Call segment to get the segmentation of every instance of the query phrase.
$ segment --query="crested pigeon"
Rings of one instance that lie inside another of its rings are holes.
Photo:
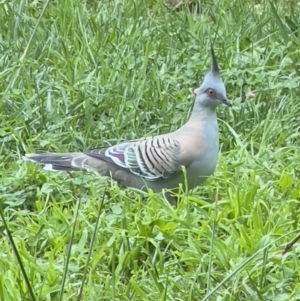
[[[211,45],[211,54],[212,62],[211,69],[205,77],[200,87],[194,90],[195,98],[193,109],[189,119],[182,127],[173,132],[156,136],[127,141],[108,147],[89,150],[82,152],[66,153],[27,154],[22,158],[27,161],[32,161],[44,166],[44,170],[63,171],[84,171],[93,170],[104,176],[108,176],[124,185],[146,191],[148,187],[157,193],[165,189],[172,189],[185,182],[181,167],[185,167],[187,188],[191,189],[203,183],[215,171],[219,152],[219,142],[216,109],[221,104],[232,107],[226,96],[226,88],[221,78],[217,61]]]

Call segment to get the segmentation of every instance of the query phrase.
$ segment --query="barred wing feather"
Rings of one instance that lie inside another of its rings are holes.
[[[161,136],[130,141],[103,149],[92,150],[85,152],[86,155],[115,164],[115,165],[126,170],[130,170],[134,174],[140,176],[149,181],[154,181],[161,178],[169,178],[180,171],[180,151],[181,149],[180,144],[177,140]]]

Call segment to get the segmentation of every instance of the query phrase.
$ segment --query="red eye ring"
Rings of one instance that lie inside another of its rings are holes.
[[[206,94],[211,97],[214,97],[215,93],[214,94],[214,90],[209,88],[208,90],[207,88]]]

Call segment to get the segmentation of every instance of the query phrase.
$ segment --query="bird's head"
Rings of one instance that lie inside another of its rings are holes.
[[[213,46],[211,46],[211,50],[212,64],[210,72],[206,75],[200,87],[196,89],[196,104],[206,107],[210,107],[214,109],[218,106],[222,104],[232,107],[232,105],[227,98],[226,93],[226,89],[224,84],[221,78],[217,61],[214,53]]]

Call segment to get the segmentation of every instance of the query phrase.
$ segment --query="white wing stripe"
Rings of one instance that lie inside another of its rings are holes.
[[[160,178],[168,178],[173,174],[180,170],[179,162],[180,158],[180,146],[179,142],[168,137],[155,137],[151,138],[123,143],[107,148],[104,155],[111,160],[117,165],[123,168],[128,169],[134,174],[138,175],[150,181]]]

